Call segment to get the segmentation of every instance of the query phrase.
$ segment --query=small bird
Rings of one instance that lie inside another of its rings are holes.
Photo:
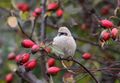
[[[63,51],[64,55],[60,55],[61,58],[73,57],[75,53],[76,49],[76,43],[70,31],[67,27],[60,27],[58,31],[58,32],[57,36],[53,39],[53,41],[52,45],[58,48]],[[71,61],[62,61],[63,66],[67,68],[68,67],[72,65]]]

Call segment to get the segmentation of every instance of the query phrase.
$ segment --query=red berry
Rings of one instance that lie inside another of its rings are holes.
[[[22,59],[22,54],[18,54],[15,59],[15,60],[18,64]]]
[[[6,75],[5,79],[6,83],[11,83],[13,80],[13,75],[14,74],[10,73]]]
[[[47,47],[46,47],[44,49],[47,53],[51,53],[51,48]]]
[[[47,73],[50,74],[58,74],[56,73],[60,72],[61,69],[58,67],[50,67],[49,69],[48,67]]]
[[[24,39],[21,43],[22,46],[26,48],[30,48],[35,44],[32,40],[28,39]]]
[[[33,59],[25,64],[24,65],[27,70],[31,70],[35,68],[37,65],[37,60],[35,59]]]
[[[18,3],[17,6],[17,8],[23,12],[25,12],[29,10],[29,5],[26,3]]]
[[[36,12],[32,12],[32,16],[37,17],[39,16]]]
[[[64,12],[63,11],[62,9],[58,9],[56,13],[57,16],[60,17],[62,16]]]
[[[37,52],[38,52],[40,47],[39,46],[35,44],[35,45],[32,46],[31,51],[33,54]]]
[[[101,20],[100,22],[103,27],[107,28],[111,28],[115,25],[110,21],[105,19],[106,20]]]
[[[54,10],[58,8],[58,4],[56,3],[52,3],[48,4],[48,8],[47,6],[48,10]]]
[[[116,38],[118,34],[118,29],[117,28],[113,28],[111,32],[112,38],[115,39],[116,39]]]
[[[35,13],[40,14],[42,12],[42,8],[36,8],[34,11]]]
[[[16,56],[14,52],[12,52],[8,54],[8,60],[14,60]]]
[[[106,41],[110,39],[110,33],[109,32],[105,32],[102,34],[102,38],[105,42]]]
[[[48,66],[49,67],[53,66],[55,63],[55,59],[53,58],[49,58],[47,62]]]
[[[21,62],[23,63],[27,63],[25,62],[29,61],[30,57],[30,54],[26,53],[25,53],[21,56],[22,58]]]
[[[87,60],[91,58],[92,57],[90,53],[84,53],[82,56],[83,59]]]
[[[102,15],[106,15],[109,14],[110,8],[108,5],[106,6],[105,6],[100,10],[102,11],[100,11]]]

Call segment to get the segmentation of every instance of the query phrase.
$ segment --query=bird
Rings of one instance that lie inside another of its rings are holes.
[[[58,30],[58,32],[57,37],[56,35],[53,39],[53,41],[52,45],[60,49],[61,50],[63,50],[61,51],[65,54],[64,55],[60,55],[61,58],[73,57],[75,53],[76,49],[76,43],[70,31],[67,27],[63,26],[64,27],[60,27]],[[70,67],[73,63],[74,62],[68,61],[62,61],[62,65],[66,68]]]

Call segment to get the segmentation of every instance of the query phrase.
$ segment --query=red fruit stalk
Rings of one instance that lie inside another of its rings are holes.
[[[92,57],[90,53],[84,53],[82,56],[83,59],[87,60],[91,58]]]
[[[50,74],[56,74],[61,71],[61,68],[57,67],[50,67],[49,69],[48,67],[47,73]]]
[[[60,17],[62,16],[64,12],[63,11],[62,9],[58,9],[56,13],[57,16]]]
[[[111,28],[115,25],[110,21],[105,19],[106,20],[101,20],[100,22],[103,27],[107,28]]]
[[[54,10],[58,8],[58,4],[56,3],[52,3],[48,4],[48,8],[47,6],[48,10]]]
[[[24,39],[21,43],[21,45],[25,48],[30,48],[35,44],[32,40],[28,39]]]
[[[33,70],[37,65],[37,60],[36,59],[32,59],[32,60],[24,64],[25,68],[28,70]]]
[[[12,83],[13,79],[13,75],[14,74],[10,73],[6,75],[5,79],[6,83]]]
[[[16,56],[14,52],[12,52],[8,54],[8,60],[14,60]]]
[[[53,58],[49,58],[47,62],[48,66],[49,67],[53,66],[55,63],[55,59]]]

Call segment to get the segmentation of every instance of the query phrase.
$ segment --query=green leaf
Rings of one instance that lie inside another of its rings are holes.
[[[6,83],[5,80],[0,80],[0,83]]]
[[[115,25],[118,25],[120,21],[120,19],[119,18],[115,16],[111,16],[110,19]]]
[[[64,55],[63,51],[55,46],[51,46],[52,52],[53,53],[57,54]]]
[[[26,21],[27,20],[29,16],[29,12],[20,12],[20,16],[22,20]]]
[[[115,83],[120,83],[120,80],[116,80]]]

